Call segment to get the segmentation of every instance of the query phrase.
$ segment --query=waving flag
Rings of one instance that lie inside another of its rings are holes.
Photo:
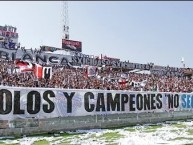
[[[40,78],[51,79],[52,75],[52,67],[42,67],[41,65],[37,64],[35,64],[34,73],[37,78],[40,79]]]
[[[128,83],[128,79],[125,79],[121,78],[118,80],[119,84],[124,85],[126,85]]]
[[[36,78],[40,79],[38,78],[42,78],[42,66],[38,64],[35,64],[35,66],[33,70],[36,77]]]
[[[19,72],[24,72],[33,71],[34,64],[28,61],[16,60],[15,61],[16,68],[20,69],[19,70]]]
[[[131,82],[131,86],[136,87],[144,87],[146,85],[147,81],[148,80],[143,80],[145,81],[137,82],[133,81]]]
[[[97,67],[93,66],[87,66],[86,69],[86,74],[88,77],[97,76]]]
[[[17,72],[33,72],[36,77],[36,78],[40,79],[41,78],[51,79],[52,75],[52,67],[43,67],[40,65],[36,63],[28,62],[30,61],[15,60],[15,64],[17,69]]]

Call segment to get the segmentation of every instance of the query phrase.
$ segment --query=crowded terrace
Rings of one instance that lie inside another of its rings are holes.
[[[177,76],[169,76],[161,74],[151,74],[132,72],[128,71],[124,71],[121,69],[117,69],[115,70],[109,67],[103,67],[97,68],[97,73],[93,76],[88,76],[84,67],[63,67],[53,66],[52,71],[52,75],[51,79],[47,79],[43,78],[37,79],[33,72],[19,73],[15,71],[15,65],[13,61],[0,60],[0,86],[25,87],[33,87],[50,88],[73,89],[90,89],[113,90],[118,90],[141,91],[148,91],[171,92],[193,92],[193,81],[192,77],[186,77],[185,75]]]

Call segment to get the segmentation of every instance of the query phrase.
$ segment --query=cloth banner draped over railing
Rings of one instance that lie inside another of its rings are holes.
[[[177,93],[143,92],[115,91],[105,90],[92,90],[88,89],[86,90],[66,89],[44,88],[28,88],[10,87],[0,86],[0,120],[12,120],[20,118],[30,118],[32,117],[40,119],[57,117],[76,116],[96,115],[109,114],[135,113],[150,112],[156,113],[159,112],[181,111],[184,110],[193,110],[193,93]]]

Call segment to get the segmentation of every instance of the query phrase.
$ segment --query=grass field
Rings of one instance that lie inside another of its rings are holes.
[[[128,127],[124,128],[114,129],[107,129],[85,130],[78,130],[75,132],[63,132],[56,134],[44,134],[29,136],[21,138],[4,138],[0,139],[0,145],[56,145],[71,145],[69,144],[78,145],[153,145],[158,144],[173,145],[171,144],[180,145],[193,145],[193,122],[189,121],[190,122],[180,122],[173,124],[167,123],[169,124],[148,125]]]

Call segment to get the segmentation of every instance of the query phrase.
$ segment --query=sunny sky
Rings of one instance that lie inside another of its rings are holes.
[[[81,1],[70,1],[68,4],[70,32],[70,39],[75,40],[82,41],[83,53],[93,55],[107,54],[107,56],[119,58],[122,60],[129,60],[132,62],[144,63],[153,62],[159,65],[166,65],[182,67],[181,61],[181,57],[184,57],[186,66],[193,67],[193,2],[173,1],[168,2],[156,1],[108,1],[104,2],[100,1],[87,2]],[[1,10],[0,25],[11,25],[18,28],[19,38],[21,45],[27,48],[39,48],[40,45],[46,45],[50,46],[61,47],[62,37],[62,1],[45,1],[37,2],[29,1],[27,2],[21,1],[12,2],[0,1]]]

